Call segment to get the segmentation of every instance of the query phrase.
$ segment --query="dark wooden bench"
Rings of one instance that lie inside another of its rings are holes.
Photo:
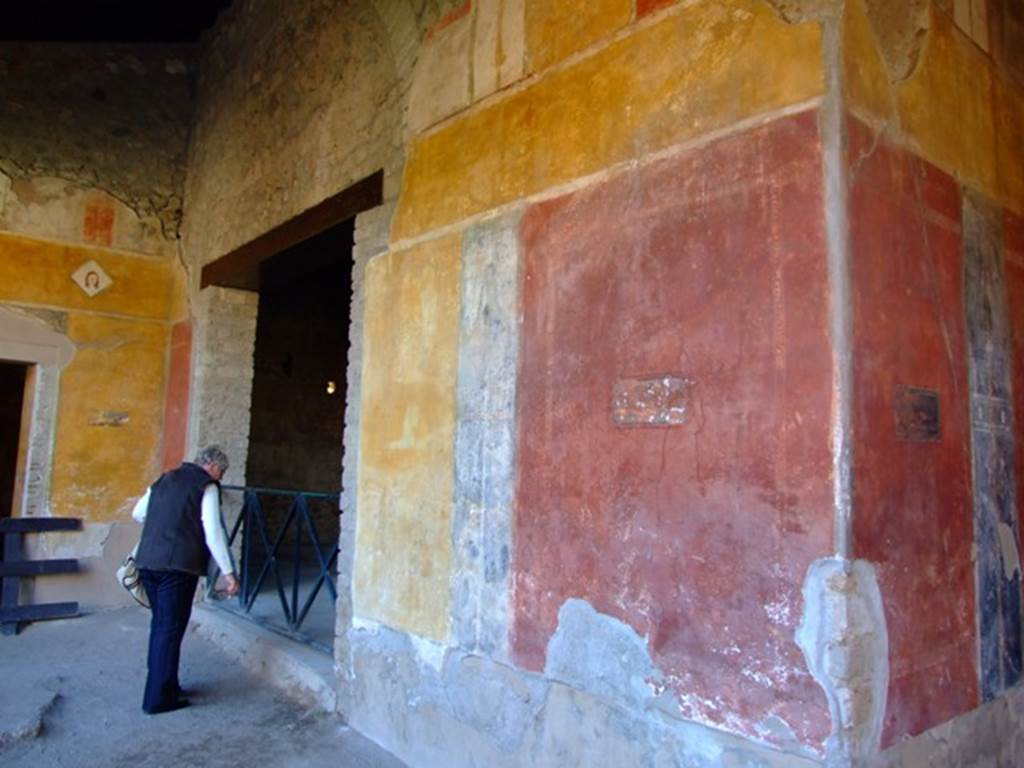
[[[28,560],[24,558],[23,543],[25,534],[78,530],[83,526],[79,518],[2,518],[0,522],[0,537],[3,541],[0,569],[0,631],[6,635],[15,634],[21,622],[78,616],[79,608],[78,602],[68,602],[19,606],[20,578],[78,572],[78,560],[71,559]]]

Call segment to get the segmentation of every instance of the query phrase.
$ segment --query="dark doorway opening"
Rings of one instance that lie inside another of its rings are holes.
[[[264,262],[261,272],[255,351],[249,446],[246,476],[250,485],[328,492],[340,491],[342,434],[344,424],[346,369],[350,312],[353,223],[351,219],[305,241]]]
[[[0,361],[0,518],[10,517],[13,513],[15,489],[17,485],[17,473],[22,427],[22,415],[24,407],[24,397],[28,371],[28,364]]]
[[[354,221],[350,218],[264,261],[260,266],[259,293],[246,477],[250,495],[258,495],[258,512],[251,514],[244,540],[244,568],[257,592],[248,613],[260,622],[330,650],[333,642],[335,616],[332,589],[335,576],[334,555],[340,532],[338,497],[341,487]],[[329,570],[330,587],[323,580],[325,567]],[[302,495],[302,509],[298,509],[296,491]]]

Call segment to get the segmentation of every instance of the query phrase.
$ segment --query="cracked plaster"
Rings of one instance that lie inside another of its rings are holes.
[[[206,264],[379,169],[384,169],[384,199],[397,197],[405,158],[404,129],[412,74],[424,34],[454,3],[450,0],[377,0],[371,3],[337,3],[320,0],[302,4],[251,1],[234,3],[204,41],[200,57],[197,106],[190,148],[183,235],[189,260]]]
[[[826,693],[832,720],[832,732],[826,744],[828,766],[858,765],[879,751],[889,674],[887,629],[880,591],[873,566],[865,561],[827,558],[815,562],[808,571],[804,586],[804,614],[795,639],[803,651],[812,675]]]
[[[890,78],[894,81],[904,80],[912,75],[924,46],[929,28],[929,8],[932,0],[903,0],[896,2],[889,0],[865,0],[867,12],[889,71]],[[766,0],[786,22],[794,24],[809,21],[824,21],[837,18],[841,14],[844,3],[840,0]]]
[[[787,23],[795,24],[807,21],[821,21],[827,18],[835,17],[840,11],[842,4],[841,0],[766,0]]]
[[[563,768],[568,765],[615,768],[630,765],[700,768],[812,768],[821,762],[798,752],[770,748],[749,739],[678,718],[645,679],[658,677],[646,648],[646,640],[617,619],[599,613],[583,600],[569,600],[562,606],[560,627],[550,644],[550,678],[512,668],[500,662],[454,648],[423,652],[423,643],[415,637],[374,622],[357,620],[347,634],[353,660],[348,722],[411,765],[462,768],[485,765],[491,768]]]
[[[909,0],[905,2],[893,2],[889,0],[866,0],[867,12],[892,81],[906,80],[913,74],[925,44],[930,24],[929,17],[930,0]]]
[[[186,149],[191,108],[190,83],[192,68],[189,46],[85,44],[9,43],[0,56],[0,136],[0,171],[14,182],[45,177],[59,178],[78,186],[103,190],[142,217],[157,217],[163,239],[175,239],[181,218]],[[55,81],[53,71],[62,72]]]

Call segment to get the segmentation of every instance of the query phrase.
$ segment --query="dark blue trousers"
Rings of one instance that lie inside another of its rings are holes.
[[[140,577],[152,609],[147,665],[148,671],[142,707],[146,713],[160,712],[176,703],[180,694],[178,674],[181,645],[190,616],[198,579],[197,575],[174,570],[162,571],[139,569]]]

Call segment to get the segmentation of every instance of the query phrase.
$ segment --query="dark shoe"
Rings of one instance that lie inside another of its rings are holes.
[[[144,709],[145,714],[153,715],[176,711],[190,706],[190,701],[187,699],[178,699],[178,700],[170,704],[157,707],[148,710]]]

